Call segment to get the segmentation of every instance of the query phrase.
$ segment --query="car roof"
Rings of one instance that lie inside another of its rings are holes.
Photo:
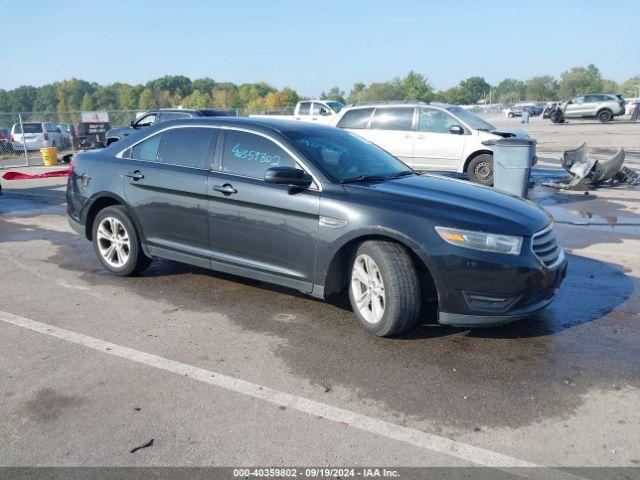
[[[348,105],[343,108],[340,113],[342,113],[351,110],[366,108],[386,108],[405,107],[412,108],[424,106],[434,107],[443,109],[462,108],[461,106],[439,102],[429,102],[415,101],[411,101],[391,101],[369,102]]]
[[[230,126],[243,127],[260,131],[270,131],[280,133],[288,132],[307,133],[320,130],[333,130],[335,127],[307,122],[291,120],[274,119],[265,117],[242,117],[220,116],[212,117],[197,117],[172,120],[155,124],[152,128],[155,130],[161,130],[171,126],[182,125],[197,125]]]

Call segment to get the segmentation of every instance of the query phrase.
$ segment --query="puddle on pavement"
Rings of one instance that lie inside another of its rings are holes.
[[[550,417],[568,417],[582,402],[582,396],[593,389],[611,390],[628,386],[640,387],[640,336],[637,289],[640,282],[626,273],[623,267],[571,254],[568,276],[559,296],[546,314],[496,329],[469,331],[423,324],[404,336],[391,339],[378,338],[366,333],[358,324],[350,311],[342,306],[317,301],[288,290],[167,261],[157,261],[140,278],[115,278],[100,267],[90,243],[74,235],[0,220],[3,241],[24,242],[45,237],[59,248],[49,261],[62,268],[80,272],[82,280],[90,284],[116,286],[151,300],[163,298],[162,310],[171,307],[200,312],[219,312],[244,329],[283,339],[273,353],[288,365],[289,372],[313,384],[346,387],[361,401],[382,404],[400,418],[428,419],[449,428],[468,431],[478,427],[522,426]]]

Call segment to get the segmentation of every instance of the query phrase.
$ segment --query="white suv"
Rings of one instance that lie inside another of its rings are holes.
[[[445,171],[467,172],[470,180],[487,185],[493,185],[493,165],[492,152],[481,142],[502,137],[528,138],[528,134],[521,129],[498,129],[467,110],[457,106],[443,104],[416,102],[376,102],[376,103],[356,105],[343,108],[331,125],[346,129],[378,145],[415,169],[423,169]]]

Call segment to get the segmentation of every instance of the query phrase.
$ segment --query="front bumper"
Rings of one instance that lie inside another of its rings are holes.
[[[567,259],[563,254],[552,268],[543,267],[535,258],[528,259],[513,265],[503,265],[497,268],[487,263],[483,265],[477,260],[473,263],[466,262],[466,266],[475,265],[477,269],[473,271],[462,272],[450,265],[448,271],[453,279],[446,281],[445,294],[439,296],[438,324],[462,327],[495,327],[526,318],[546,308],[557,296],[560,286],[566,275],[567,267]]]

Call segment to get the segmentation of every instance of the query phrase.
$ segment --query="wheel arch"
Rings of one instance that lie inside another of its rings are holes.
[[[469,155],[465,161],[463,169],[463,172],[466,172],[469,165],[472,160],[477,157],[481,155],[486,154],[493,156],[493,152],[491,150],[485,149],[481,149],[473,152]]]
[[[596,111],[596,118],[598,118],[602,112],[607,111],[611,115],[611,119],[615,118],[614,117],[614,114],[612,109],[608,107],[602,107]]]
[[[433,274],[434,268],[429,266],[431,262],[425,252],[409,238],[395,232],[383,231],[372,231],[347,239],[337,248],[330,261],[324,277],[324,299],[346,292],[348,285],[350,269],[349,265],[359,245],[366,241],[385,241],[397,243],[405,248],[412,260],[417,270],[424,299],[431,301],[438,301],[438,294],[437,281]]]
[[[87,204],[86,213],[84,214],[85,236],[88,240],[92,241],[93,229],[93,224],[96,217],[101,210],[108,207],[118,205],[124,207],[132,220],[139,236],[143,251],[147,256],[151,256],[147,248],[142,228],[138,219],[134,212],[130,209],[125,200],[116,194],[109,192],[102,192],[104,193],[95,194]]]

